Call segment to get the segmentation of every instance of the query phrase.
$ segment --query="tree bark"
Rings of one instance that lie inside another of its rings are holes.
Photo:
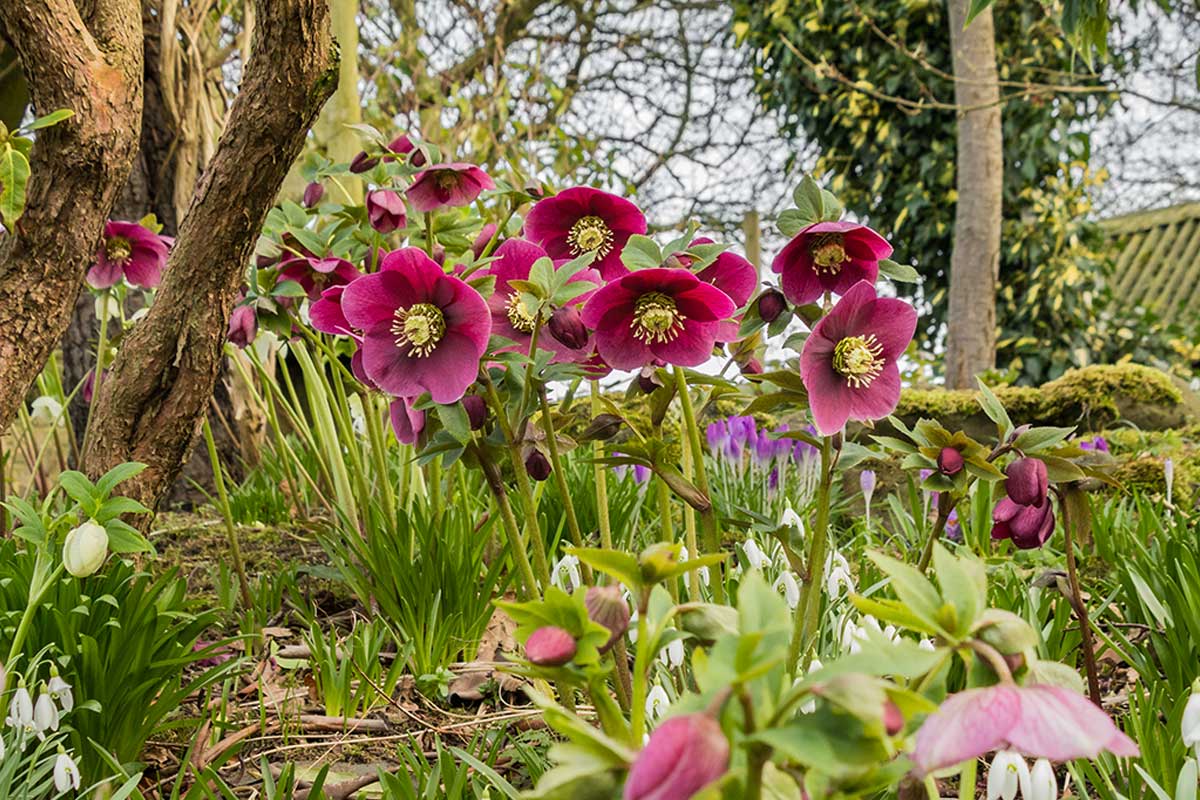
[[[207,411],[222,358],[229,316],[264,219],[318,112],[336,85],[337,53],[329,34],[326,0],[257,0],[253,52],[216,153],[202,176],[183,221],[155,302],[145,318],[129,333],[96,400],[91,437],[84,455],[84,470],[95,476],[124,461],[140,461],[149,467],[122,489],[154,509],[183,465],[197,435],[202,414]]]
[[[24,396],[66,329],[87,267],[92,262],[104,223],[129,172],[136,149],[142,104],[142,35],[138,0],[96,0],[82,17],[72,0],[5,0],[0,5],[0,28],[19,55],[37,114],[68,108],[75,116],[39,133],[31,155],[31,172],[24,215],[0,243],[0,381],[0,432],[8,426]]]
[[[1003,181],[1002,131],[992,10],[988,8],[966,25],[969,0],[949,0],[950,35],[952,48],[956,103],[960,108],[957,126],[957,196],[953,250],[951,258],[945,379],[948,388],[971,388],[978,373],[994,368],[996,333],[995,291],[999,270]]]

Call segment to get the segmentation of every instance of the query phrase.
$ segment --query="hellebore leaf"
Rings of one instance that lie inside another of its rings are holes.
[[[0,157],[0,216],[6,228],[12,230],[24,211],[26,199],[26,188],[30,175],[29,162],[25,155],[8,144]]]
[[[879,261],[879,272],[894,281],[909,283],[920,283],[920,275],[915,269],[909,265],[899,263],[890,259],[883,259]]]
[[[799,213],[804,219],[808,220],[807,224],[821,220],[824,214],[824,202],[821,188],[811,175],[806,175],[793,192],[793,200]]]
[[[1000,431],[1000,438],[1005,441],[1013,428],[1012,422],[1003,406],[995,395],[982,380],[977,379],[980,392],[980,397],[979,401],[982,409],[991,420],[996,423]]]
[[[37,118],[30,123],[22,128],[23,131],[29,132],[46,128],[51,127],[61,122],[74,116],[74,110],[63,108]]]
[[[626,267],[632,270],[657,267],[661,265],[663,260],[663,255],[657,244],[649,237],[639,234],[631,235],[622,251],[621,260]]]

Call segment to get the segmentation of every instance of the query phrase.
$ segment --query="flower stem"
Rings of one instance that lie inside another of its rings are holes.
[[[110,289],[103,289],[101,295],[104,299],[103,310],[99,324],[99,331],[97,341],[95,364],[93,370],[92,398],[88,405],[88,411],[85,423],[83,441],[80,446],[82,451],[88,447],[88,435],[91,429],[93,410],[97,404],[102,380],[104,354],[107,347],[107,333],[109,317],[108,304],[113,301]]]
[[[924,572],[929,566],[932,556],[935,543],[942,537],[951,512],[955,506],[953,500],[947,492],[940,492],[939,497],[937,518],[925,544],[917,566],[919,571]]]
[[[244,610],[248,611],[253,608],[253,599],[241,552],[219,458],[208,415],[204,413],[202,427],[224,525],[230,548],[230,555],[239,583]]]
[[[544,383],[539,383],[537,388],[541,412],[541,420],[554,476],[563,504],[567,527],[575,547],[584,548],[584,543],[575,508],[570,493],[559,452],[556,433],[552,418],[550,405]],[[593,578],[590,567],[582,563],[583,579],[586,584],[592,584]]]
[[[434,221],[432,212],[425,212],[424,218],[426,233],[426,251],[430,258],[433,258],[435,242],[434,233]]]
[[[696,486],[703,495],[711,501],[711,495],[701,448],[701,438],[687,384],[685,372],[681,367],[675,366],[675,375],[680,402],[691,450],[696,456],[694,465]],[[714,509],[710,502],[709,507],[701,512],[701,526],[706,554],[718,554],[721,550],[721,538]],[[720,566],[716,564],[713,568],[712,592],[714,601],[718,603],[725,603],[724,579]]]
[[[38,574],[48,566],[43,556],[39,553],[34,572],[34,579],[30,586],[28,602],[14,635],[7,658],[3,663],[10,670],[20,651],[42,599],[51,586],[63,574],[64,566],[61,562],[42,582],[37,580]]]
[[[508,539],[513,560],[520,574],[522,587],[518,594],[523,601],[538,596],[536,580],[528,556],[527,548],[509,501],[499,469],[491,459],[485,448],[475,445],[474,450],[489,487],[498,504],[503,525]]]
[[[683,510],[686,546],[690,557],[699,553],[695,515],[695,511],[690,504],[684,503]],[[683,461],[684,475],[690,480],[694,480],[695,463],[703,458],[703,454],[692,452],[690,440],[681,435],[685,442],[683,450]],[[688,586],[689,600],[696,602],[702,600],[699,582],[699,570],[693,570],[689,573]]]
[[[639,603],[637,627],[638,635],[638,646],[635,658],[631,712],[632,740],[640,745],[644,737],[646,724],[645,715],[646,698],[648,691],[648,655],[649,649],[647,640],[648,632],[645,617],[647,612],[646,602]]]
[[[794,630],[790,646],[788,668],[794,674],[802,655],[806,655],[815,642],[821,602],[821,589],[828,544],[828,528],[832,482],[832,441],[830,437],[823,437],[821,449],[821,472],[816,501],[816,520],[812,530],[806,569],[804,573],[799,601],[794,614]]]
[[[1080,624],[1081,640],[1090,698],[1097,707],[1102,707],[1102,701],[1092,633],[1087,607],[1082,597],[1076,562],[1073,523],[1073,516],[1068,513],[1069,502],[1065,493],[1058,492],[1063,523],[1069,586],[1071,593],[1070,602]]]

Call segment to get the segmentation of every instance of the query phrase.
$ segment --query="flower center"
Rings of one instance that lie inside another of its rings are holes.
[[[843,264],[850,260],[844,248],[844,236],[839,233],[818,234],[811,245],[810,250],[816,273],[838,274]]]
[[[882,356],[883,348],[874,335],[856,336],[843,338],[835,346],[832,363],[834,370],[843,376],[850,387],[857,389],[867,387],[881,374],[885,363]]]
[[[127,261],[130,257],[132,252],[132,248],[128,239],[124,237],[116,236],[106,240],[105,245],[105,251],[106,259],[112,262],[121,263]]]
[[[398,348],[408,347],[409,354],[418,357],[425,357],[431,354],[446,332],[446,325],[443,313],[440,308],[428,303],[418,303],[406,309],[402,308],[396,310],[391,330],[396,337],[395,343]]]
[[[604,258],[612,248],[613,233],[601,217],[589,215],[581,218],[571,227],[567,240],[572,255],[578,256],[586,252],[596,251],[596,258]]]
[[[509,322],[515,330],[525,334],[532,334],[538,321],[535,315],[529,311],[522,299],[519,292],[515,292],[510,295],[506,305],[506,312]]]
[[[443,190],[449,190],[454,188],[458,185],[459,177],[457,173],[453,170],[438,170],[435,175],[435,180],[439,188]]]
[[[678,310],[673,298],[661,292],[651,292],[638,297],[635,306],[633,332],[635,338],[647,344],[656,343],[662,344],[672,341],[682,330],[684,317]]]

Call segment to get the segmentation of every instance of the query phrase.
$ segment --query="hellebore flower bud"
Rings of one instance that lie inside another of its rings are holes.
[[[783,294],[778,289],[770,288],[763,292],[759,297],[757,303],[759,315],[764,322],[771,323],[787,310],[787,303]]]
[[[1004,655],[1018,653],[1037,646],[1039,639],[1038,634],[1025,620],[1016,614],[1002,609],[989,608],[982,613],[976,626],[978,637]]]
[[[900,709],[895,702],[889,699],[884,705],[883,714],[883,721],[886,732],[890,736],[894,736],[903,730],[905,723],[904,717]]]
[[[532,663],[539,666],[561,666],[569,662],[575,656],[577,648],[575,640],[567,630],[553,626],[546,626],[537,629],[526,639],[525,650],[527,659]]]
[[[1045,463],[1038,459],[1023,457],[1012,462],[1007,468],[1005,486],[1008,497],[1015,503],[1025,506],[1042,506],[1046,501],[1048,489],[1047,469]]]
[[[736,608],[724,605],[707,603],[690,603],[680,606],[679,622],[684,631],[696,637],[701,644],[710,645],[723,635],[736,635],[738,631],[738,612]]]
[[[390,190],[375,190],[368,193],[366,197],[366,208],[371,226],[381,234],[391,233],[406,224],[406,212],[404,202],[400,195]]]
[[[497,230],[497,225],[494,223],[488,223],[484,225],[474,241],[471,248],[472,252],[477,259],[481,257],[485,249],[495,235]]]
[[[944,447],[938,455],[937,460],[938,469],[944,476],[953,476],[959,473],[962,469],[964,464],[964,460],[961,453],[958,449],[951,447]]]
[[[306,187],[303,194],[303,203],[305,207],[310,208],[317,206],[323,197],[325,190],[322,184],[318,182],[310,182]]]
[[[229,341],[240,349],[244,349],[250,345],[256,337],[258,328],[256,309],[251,305],[244,304],[236,307],[233,311],[230,318],[228,334]]]
[[[610,631],[610,638],[602,648],[601,652],[607,651],[626,631],[630,623],[631,613],[619,587],[614,584],[604,586],[594,586],[588,589],[585,596],[585,605],[590,619],[602,625]]]
[[[662,385],[657,379],[656,372],[652,367],[648,369],[644,369],[640,372],[637,380],[639,388],[644,394],[651,394]]]
[[[1048,540],[1054,530],[1055,520],[1051,501],[1047,496],[1041,505],[1022,505],[1015,502],[1010,496],[999,501],[993,512],[992,538],[998,540],[1007,538],[1012,540],[1017,547],[1023,549],[1033,549],[1041,546]]]
[[[279,256],[275,256],[268,254],[260,253],[255,255],[255,263],[258,268],[263,269],[274,266],[279,260]]]
[[[557,341],[569,348],[576,350],[582,349],[588,342],[588,331],[577,308],[573,306],[563,306],[554,311],[548,323],[549,332]]]
[[[752,357],[744,363],[740,365],[740,372],[745,375],[757,375],[763,373],[763,367],[761,362],[758,358]]]
[[[668,719],[656,729],[632,766],[624,789],[623,800],[688,800],[706,786],[720,778],[728,769],[730,754],[729,743],[716,720],[704,713],[694,713]]]
[[[552,468],[550,463],[546,456],[536,449],[531,449],[525,459],[525,467],[530,477],[537,481],[544,481],[549,478],[552,472]]]
[[[475,395],[465,395],[461,401],[468,418],[470,429],[474,431],[482,428],[486,421],[487,417],[487,409],[486,404],[482,397]]]
[[[356,174],[367,172],[376,166],[379,162],[379,158],[370,156],[364,151],[360,151],[352,160],[349,165],[349,171]]]
[[[92,575],[100,568],[107,556],[108,536],[104,527],[93,521],[89,520],[68,533],[64,542],[63,555],[64,566],[69,573],[80,578]]]
[[[664,576],[673,571],[678,562],[679,548],[668,543],[659,542],[646,547],[638,556],[639,567],[643,580],[647,583],[653,583],[662,580]]]

